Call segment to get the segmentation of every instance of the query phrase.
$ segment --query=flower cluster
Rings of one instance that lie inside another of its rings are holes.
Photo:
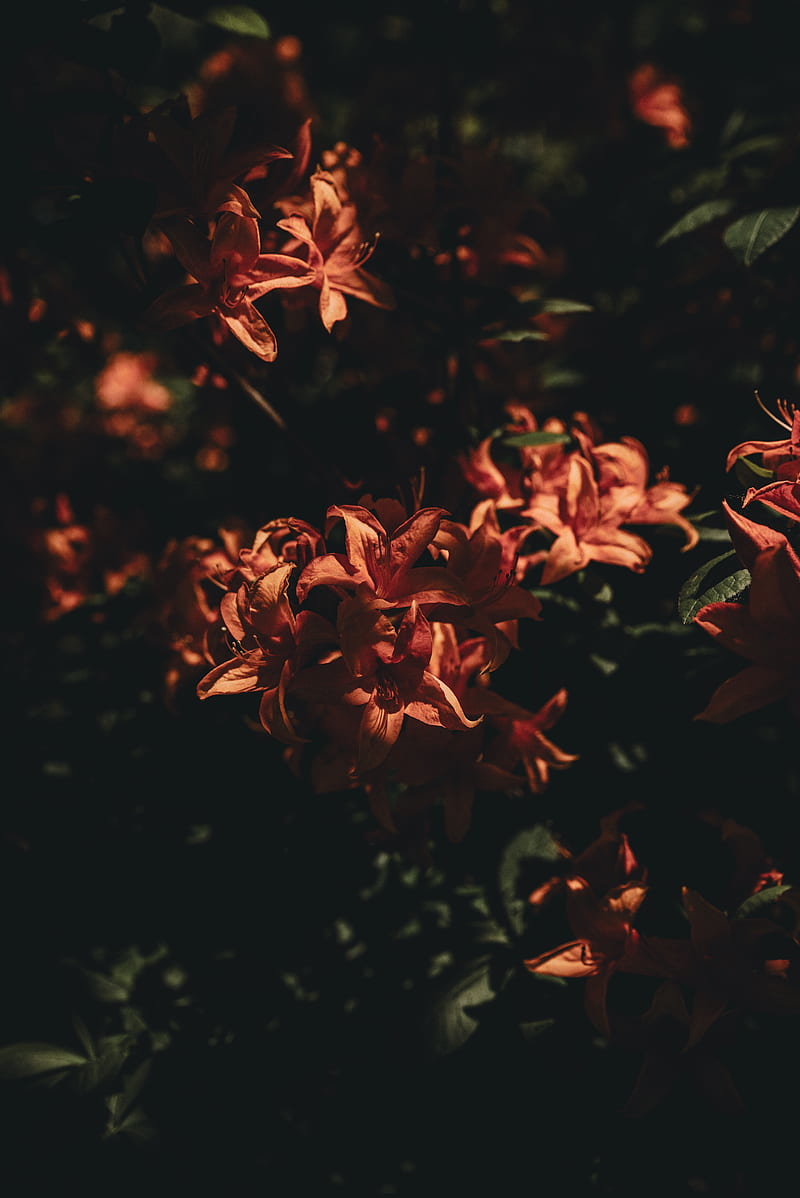
[[[788,1014],[800,1012],[800,946],[797,923],[797,890],[785,885],[753,830],[709,812],[707,822],[716,823],[730,860],[730,915],[687,886],[681,891],[688,936],[657,935],[636,926],[651,892],[646,873],[617,827],[622,810],[605,820],[601,836],[570,863],[573,867],[563,879],[552,879],[529,897],[537,910],[559,888],[563,889],[572,939],[524,962],[531,974],[585,981],[585,1010],[596,1030],[645,1053],[643,1065],[625,1112],[640,1116],[653,1107],[686,1070],[717,1081],[712,1096],[717,1105],[739,1107],[742,1103],[732,1078],[715,1053],[719,1021],[750,1013]],[[624,974],[649,980],[649,1004],[636,1015],[625,997]]]
[[[204,316],[214,316],[220,334],[231,334],[263,361],[275,360],[278,340],[256,303],[269,293],[309,287],[317,291],[320,317],[327,331],[347,316],[347,295],[383,308],[395,306],[390,288],[362,269],[376,246],[362,234],[355,205],[332,173],[318,168],[311,176],[306,194],[292,194],[307,168],[311,148],[307,122],[297,134],[296,154],[265,142],[236,149],[232,143],[237,112],[232,108],[204,113],[192,119],[185,97],[157,108],[147,119],[147,155],[142,155],[142,173],[160,189],[155,218],[156,228],[169,239],[177,260],[192,280],[164,293],[151,304],[144,319],[153,326],[172,330]],[[262,252],[261,215],[244,186],[234,180],[261,182],[275,164],[294,157],[293,168],[264,193],[267,201],[285,214],[269,231],[274,244],[285,234],[280,252]]]
[[[471,532],[440,508],[422,508],[409,517],[397,500],[363,498],[361,505],[334,505],[328,509],[325,536],[302,520],[280,518],[263,527],[223,580],[227,588],[219,607],[220,624],[206,636],[206,654],[218,663],[198,684],[199,697],[259,691],[262,727],[287,746],[287,756],[297,771],[307,770],[317,793],[360,784],[368,791],[374,812],[386,829],[395,831],[396,817],[444,801],[449,835],[456,840],[466,831],[475,788],[519,790],[526,779],[514,772],[520,764],[532,791],[544,789],[550,768],[563,768],[574,760],[544,735],[564,710],[567,695],[562,691],[536,713],[511,703],[489,689],[489,676],[516,644],[518,619],[539,617],[540,602],[516,584],[503,563],[503,542],[486,524]]]
[[[777,442],[747,441],[735,447],[728,456],[728,469],[755,453],[761,456],[760,474],[772,473],[775,480],[747,490],[739,513],[726,501],[723,508],[736,555],[749,575],[749,589],[745,602],[709,602],[694,615],[695,623],[725,647],[747,659],[751,664],[718,687],[698,719],[723,724],[780,699],[788,698],[796,715],[800,715],[800,559],[793,545],[800,522],[800,414],[781,408],[789,438]]]
[[[517,449],[511,466],[499,464],[492,456],[493,437],[488,438],[461,461],[465,477],[486,498],[473,509],[472,526],[487,521],[498,528],[501,511],[507,528],[502,537],[510,553],[517,554],[517,574],[520,581],[530,569],[543,561],[542,584],[554,583],[594,561],[624,566],[642,573],[653,553],[644,538],[625,529],[621,525],[675,524],[684,531],[687,551],[697,543],[698,533],[681,512],[692,500],[683,485],[669,481],[664,471],[653,485],[648,485],[650,470],[647,452],[638,440],[624,436],[620,442],[598,442],[599,433],[585,414],[575,414],[569,432],[561,420],[548,420],[541,431],[529,410],[516,404],[509,408],[513,423],[507,428],[506,442]],[[550,548],[525,552],[525,543],[536,530],[551,534]]]

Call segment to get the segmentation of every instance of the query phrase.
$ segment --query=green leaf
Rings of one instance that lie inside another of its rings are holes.
[[[538,1039],[545,1033],[554,1027],[556,1022],[554,1018],[544,1018],[546,1019],[524,1022],[519,1024],[520,1031],[526,1043],[531,1043]]]
[[[792,227],[800,216],[800,206],[764,209],[760,212],[747,215],[732,223],[726,230],[723,237],[725,243],[737,259],[745,266],[749,266],[764,252],[784,236]]]
[[[507,969],[496,990],[492,981],[492,967],[496,959],[490,955],[483,955],[463,965],[448,986],[437,995],[428,1014],[427,1027],[430,1048],[438,1055],[445,1055],[461,1047],[477,1030],[480,1020],[477,1008],[491,1004],[510,976],[511,970]]]
[[[84,1066],[87,1062],[86,1058],[73,1051],[51,1044],[35,1042],[22,1042],[0,1048],[0,1080],[13,1080],[32,1077],[57,1071],[65,1071]]]
[[[486,335],[486,339],[510,342],[539,341],[545,341],[549,340],[549,335],[540,330],[529,328],[523,328],[521,329],[509,329],[497,334],[490,334]]]
[[[704,202],[690,210],[674,224],[657,240],[656,245],[660,246],[673,239],[690,233],[697,229],[706,225],[721,216],[727,215],[733,207],[733,200],[724,198]]]
[[[225,5],[210,9],[205,16],[205,21],[234,34],[264,39],[270,39],[270,29],[264,17],[254,9],[246,5]]]
[[[530,446],[544,446],[567,443],[572,439],[570,435],[543,431],[531,431],[523,433],[510,435],[502,439],[501,443],[506,446],[518,448]]]
[[[720,564],[730,558],[736,558],[735,551],[731,549],[703,564],[684,584],[679,593],[677,604],[680,617],[684,624],[690,623],[701,609],[709,603],[728,601],[738,595],[750,584],[750,572],[745,569],[740,569],[730,574],[701,593],[701,587],[709,574]]]
[[[581,312],[593,312],[594,308],[590,305],[579,301],[561,298],[550,298],[541,301],[539,305],[540,311],[555,314],[567,314]]]
[[[498,867],[498,888],[510,925],[516,935],[521,935],[524,929],[524,917],[527,906],[527,895],[520,894],[520,881],[524,865],[530,862],[538,862],[546,865],[548,875],[552,873],[552,866],[563,859],[562,853],[550,830],[543,823],[530,828],[523,829],[512,838],[504,848]]]
[[[758,134],[723,150],[723,158],[728,161],[751,154],[766,151],[773,151],[779,147],[782,140],[780,136],[775,134]]]
[[[734,465],[734,472],[738,481],[745,486],[764,486],[763,479],[771,480],[775,478],[774,472],[758,465],[743,455],[739,455]]]
[[[106,1103],[109,1113],[108,1133],[113,1134],[120,1130],[127,1117],[132,1110],[142,1090],[151,1070],[152,1061],[147,1059],[125,1079],[121,1090],[107,1098]]]
[[[763,913],[764,909],[776,902],[784,892],[791,889],[791,884],[782,884],[765,888],[745,900],[734,913],[734,918],[738,919],[751,917],[759,913]]]

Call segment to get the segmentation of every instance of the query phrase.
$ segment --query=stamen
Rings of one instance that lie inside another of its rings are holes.
[[[756,389],[754,393],[757,404],[768,417],[780,426],[790,431],[792,426],[790,419],[787,423],[786,412],[787,405],[781,400],[776,401],[779,410],[785,419],[781,419],[770,412],[761,399],[758,391]],[[793,411],[795,405],[791,405]]]

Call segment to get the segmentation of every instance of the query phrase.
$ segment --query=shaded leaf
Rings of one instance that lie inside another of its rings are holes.
[[[524,929],[528,893],[531,887],[520,886],[524,866],[531,862],[539,862],[547,865],[547,873],[552,874],[552,866],[563,859],[563,854],[557,842],[545,824],[539,824],[533,827],[521,830],[505,846],[498,867],[498,888],[509,922],[515,934],[521,935]],[[520,893],[525,888],[526,893]]]
[[[151,1070],[152,1062],[148,1059],[138,1066],[125,1080],[121,1091],[110,1096],[106,1102],[109,1113],[108,1133],[113,1134],[121,1130],[129,1114],[132,1110],[142,1090]]]
[[[750,572],[745,569],[739,569],[724,577],[701,593],[701,588],[708,576],[721,563],[732,557],[736,557],[734,550],[729,550],[701,566],[684,584],[679,593],[677,604],[680,617],[684,624],[689,624],[703,607],[711,603],[729,601],[746,589],[750,581]]]
[[[745,900],[738,908],[733,917],[738,919],[751,917],[757,914],[764,914],[764,909],[776,902],[784,892],[791,889],[791,884],[782,884],[765,888]]]
[[[539,305],[540,311],[555,314],[566,314],[582,312],[593,312],[594,308],[590,305],[579,301],[561,298],[551,298],[541,301]]]
[[[519,1024],[520,1031],[526,1043],[531,1043],[538,1039],[545,1033],[555,1026],[555,1018],[547,1018],[540,1020],[525,1022]]]
[[[734,465],[734,472],[738,481],[747,487],[754,486],[763,486],[763,479],[772,480],[775,476],[774,472],[758,465],[743,455],[739,455]]]
[[[87,1065],[87,1058],[75,1052],[51,1044],[35,1042],[21,1042],[0,1049],[0,1080],[15,1080],[60,1071],[66,1071]]]
[[[512,970],[506,970],[496,989],[493,984],[492,969],[495,959],[490,955],[485,955],[464,964],[447,987],[437,995],[428,1014],[427,1027],[429,1045],[436,1055],[446,1055],[460,1048],[476,1032],[480,1021],[478,1008],[491,1004],[510,976]]]
[[[697,229],[706,225],[721,216],[727,215],[733,206],[733,200],[724,198],[707,201],[693,208],[682,217],[657,239],[656,245],[660,246],[673,239],[690,233]]]
[[[211,8],[206,14],[205,21],[234,34],[265,39],[270,37],[269,27],[263,16],[254,9],[246,5],[228,5]]]
[[[529,446],[543,446],[568,443],[571,439],[571,435],[564,433],[555,433],[535,430],[519,434],[514,434],[503,438],[501,443],[507,446],[519,448]]]
[[[749,266],[764,252],[784,236],[792,227],[800,216],[800,206],[764,209],[760,212],[749,214],[732,223],[725,231],[723,239],[728,248],[743,265]]]
[[[549,336],[540,330],[529,328],[524,328],[520,329],[509,329],[497,334],[487,335],[487,339],[512,342],[534,341],[545,341],[549,340]]]

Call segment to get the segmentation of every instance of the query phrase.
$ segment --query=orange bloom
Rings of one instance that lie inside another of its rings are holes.
[[[293,239],[286,248],[291,250],[305,245],[313,285],[320,290],[319,308],[322,321],[328,332],[347,315],[346,295],[361,299],[380,308],[391,309],[396,305],[389,286],[361,269],[374,250],[374,245],[364,241],[358,225],[355,206],[341,200],[334,178],[328,172],[317,170],[310,180],[313,206],[311,225],[302,215],[294,214],[278,222],[278,227],[291,234]]]
[[[667,143],[673,148],[683,148],[689,144],[689,135],[691,131],[691,120],[683,103],[681,89],[677,83],[667,81],[659,70],[651,64],[645,63],[635,70],[629,80],[629,90],[634,113],[639,120],[664,130]]]
[[[408,606],[412,599],[419,604],[445,603],[464,604],[468,602],[462,583],[450,570],[436,566],[415,567],[416,562],[435,538],[446,510],[438,508],[422,508],[398,526],[387,528],[377,516],[362,506],[332,505],[327,512],[327,532],[339,518],[344,521],[346,554],[330,553],[314,559],[304,570],[297,586],[298,601],[302,603],[312,588],[321,585],[350,590],[363,586],[372,592],[381,607],[388,608]]]
[[[695,622],[727,648],[750,660],[752,664],[724,683],[716,690],[705,710],[695,718],[715,723],[725,723],[787,696],[798,702],[798,671],[800,667],[800,561],[784,535],[735,513],[724,503],[733,541],[740,557],[752,574],[747,604],[722,602],[707,605],[695,615]],[[785,494],[775,495],[775,488],[791,489],[791,484],[779,483],[767,488],[775,497],[774,507]],[[761,491],[753,494],[761,499]]]
[[[587,1014],[595,1027],[604,1034],[609,1035],[607,996],[609,981],[616,970],[656,976],[667,976],[667,967],[648,948],[647,943],[634,929],[633,920],[647,893],[646,887],[637,883],[628,883],[611,891],[602,899],[597,898],[585,880],[576,876],[567,879],[567,915],[577,939],[524,962],[530,972],[559,977],[587,979],[585,998]]]
[[[786,439],[779,441],[749,441],[738,444],[730,451],[726,463],[726,469],[730,471],[739,457],[760,453],[763,467],[775,473],[779,479],[796,480],[800,471],[800,412],[779,400],[777,405],[781,418],[775,416],[765,408],[757,394],[758,402],[771,418],[789,432],[790,436]]]
[[[149,154],[150,168],[160,187],[156,213],[159,219],[185,215],[210,218],[222,210],[254,219],[260,216],[245,190],[233,182],[258,166],[263,168],[272,162],[293,157],[288,151],[265,140],[238,148],[233,141],[236,116],[236,107],[204,112],[192,119],[186,96],[181,96],[159,106],[148,115],[147,123],[161,157]]]
[[[555,582],[593,561],[622,565],[636,572],[642,572],[653,554],[649,545],[640,537],[619,528],[620,516],[612,500],[606,500],[601,494],[589,462],[581,456],[573,455],[569,465],[569,472],[565,490],[559,495],[535,495],[525,514],[557,536],[547,556],[542,577],[542,584]]]
[[[375,602],[359,595],[341,601],[336,619],[342,655],[328,662],[299,671],[291,685],[289,694],[324,704],[339,703],[363,708],[358,731],[357,772],[363,773],[374,769],[382,763],[399,737],[405,716],[431,726],[452,730],[472,729],[481,721],[467,718],[454,692],[428,669],[432,647],[432,628],[414,600],[397,628]]]
[[[281,254],[259,254],[258,221],[223,211],[217,220],[212,240],[206,239],[192,222],[178,218],[163,223],[181,265],[198,281],[171,290],[155,301],[145,313],[145,321],[166,329],[173,329],[204,316],[215,314],[238,340],[264,361],[273,361],[277,353],[277,338],[253,302],[271,291],[308,285],[314,274],[300,259]]]

